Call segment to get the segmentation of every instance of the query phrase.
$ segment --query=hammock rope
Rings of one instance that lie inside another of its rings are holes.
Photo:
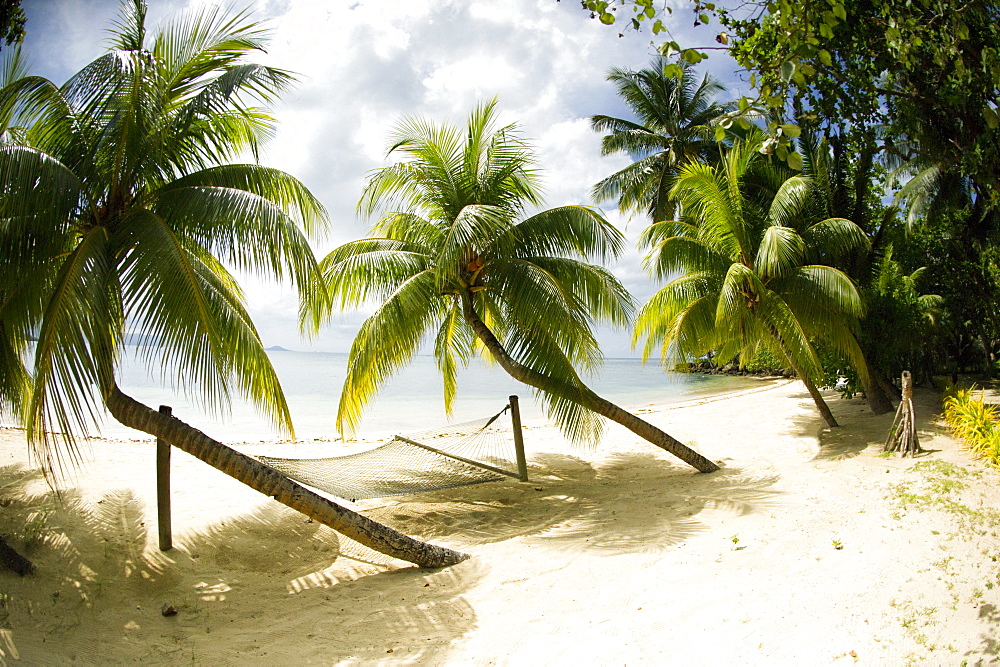
[[[353,454],[335,457],[304,459],[255,456],[258,460],[290,478],[319,490],[353,502],[360,500],[411,494],[500,480],[506,476],[518,478],[516,449],[512,432],[498,419],[510,409],[509,405],[492,417],[396,436],[386,443],[373,449]]]

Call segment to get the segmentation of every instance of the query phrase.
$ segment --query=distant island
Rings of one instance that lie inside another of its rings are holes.
[[[275,351],[284,352],[291,351],[287,349],[280,346],[275,345],[270,347],[265,348],[266,351]]]

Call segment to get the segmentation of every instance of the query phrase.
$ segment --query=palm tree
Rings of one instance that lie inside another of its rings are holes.
[[[820,136],[808,129],[798,140],[804,159],[803,172],[809,179],[813,187],[816,217],[842,217],[851,219],[870,239],[864,250],[846,258],[840,266],[852,279],[862,296],[867,308],[857,336],[868,373],[862,374],[864,395],[873,413],[877,415],[894,411],[888,390],[894,390],[877,359],[886,355],[878,353],[883,341],[881,336],[873,338],[869,333],[873,318],[883,318],[885,314],[872,307],[874,298],[878,298],[871,290],[877,259],[885,251],[890,237],[888,233],[896,223],[897,209],[882,207],[881,215],[872,204],[869,194],[873,179],[875,148],[868,135],[861,133],[853,138],[852,145],[858,147],[850,165],[844,149],[846,141],[843,135]]]
[[[541,204],[532,152],[512,125],[498,126],[494,101],[475,108],[465,129],[410,118],[396,128],[389,154],[402,154],[402,161],[374,172],[360,200],[359,211],[365,216],[380,214],[371,237],[344,244],[330,253],[321,263],[330,300],[310,304],[307,315],[315,327],[336,307],[356,306],[373,299],[381,302],[375,313],[364,322],[352,345],[337,420],[341,433],[350,433],[360,420],[362,409],[382,384],[417,352],[423,342],[433,338],[435,355],[443,376],[445,406],[450,410],[455,394],[457,369],[477,354],[485,354],[516,379],[534,388],[565,433],[573,439],[597,439],[601,422],[594,414],[612,419],[706,473],[718,466],[653,426],[595,394],[582,381],[575,367],[594,368],[602,358],[591,324],[598,319],[625,325],[632,310],[630,296],[609,271],[586,260],[611,258],[622,248],[622,236],[595,208],[564,206],[525,216],[526,209]]]
[[[376,549],[432,567],[458,561],[464,555],[415,542],[324,499],[180,421],[134,401],[120,390],[115,375],[128,333],[157,342],[145,348],[145,362],[163,369],[164,377],[211,408],[221,409],[235,390],[249,399],[280,428],[292,433],[291,419],[279,382],[244,305],[242,292],[223,260],[240,269],[291,280],[306,294],[317,281],[316,263],[305,234],[322,232],[326,223],[324,208],[300,182],[283,172],[253,164],[230,163],[241,154],[257,156],[260,143],[274,131],[274,121],[260,105],[274,99],[293,79],[287,72],[248,61],[248,56],[263,50],[267,32],[247,13],[208,7],[171,19],[150,39],[145,32],[146,5],[140,0],[125,0],[111,35],[110,49],[60,87],[40,77],[22,76],[0,90],[4,145],[0,146],[0,255],[5,263],[0,285],[0,349],[4,353],[0,394],[7,408],[20,411],[32,448],[48,470],[60,470],[74,460],[76,439],[96,425],[104,406],[120,423],[162,438],[256,489]],[[35,338],[30,384],[19,361]]]
[[[832,218],[816,221],[805,214],[809,208],[810,182],[805,176],[792,176],[760,154],[760,138],[737,142],[726,152],[718,168],[695,162],[682,166],[674,190],[685,210],[684,220],[655,223],[645,230],[641,242],[651,248],[646,265],[658,279],[674,277],[643,306],[636,321],[635,341],[645,340],[644,357],[660,346],[663,357],[695,358],[714,350],[719,358],[748,357],[760,348],[786,360],[803,381],[828,425],[838,425],[815,385],[823,370],[811,340],[821,337],[854,362],[861,373],[865,368],[854,333],[862,302],[852,282],[843,272],[821,263],[822,259],[840,256],[868,242],[861,229],[846,219]]]
[[[597,202],[615,200],[623,212],[647,212],[651,222],[675,219],[676,206],[670,191],[679,166],[693,160],[715,161],[719,153],[719,144],[715,141],[713,125],[728,109],[713,98],[725,88],[707,75],[698,84],[692,67],[689,63],[673,64],[664,56],[656,56],[646,69],[636,71],[613,68],[607,78],[616,85],[618,93],[639,120],[634,121],[598,114],[590,119],[595,131],[608,132],[602,141],[602,153],[606,155],[625,153],[636,161],[595,185],[591,194]],[[679,77],[671,72],[681,67]]]

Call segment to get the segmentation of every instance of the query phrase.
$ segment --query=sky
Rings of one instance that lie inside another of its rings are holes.
[[[650,32],[625,32],[591,19],[576,0],[261,0],[235,4],[250,7],[273,31],[268,51],[256,60],[297,73],[299,83],[272,109],[280,130],[261,155],[260,163],[285,170],[302,181],[330,211],[330,234],[312,244],[319,258],[341,243],[365,236],[369,226],[353,212],[369,172],[386,164],[386,141],[392,127],[406,116],[418,115],[437,122],[461,123],[478,103],[496,97],[503,120],[517,123],[535,148],[545,185],[546,207],[588,203],[591,185],[628,164],[626,156],[600,156],[600,135],[590,129],[589,116],[597,114],[632,117],[605,78],[609,68],[642,69],[656,53]],[[114,0],[22,0],[28,18],[24,48],[35,72],[60,84],[101,53],[118,5]],[[251,315],[266,346],[346,353],[357,329],[372,309],[336,314],[317,337],[307,341],[298,333],[296,296],[290,287],[241,276]],[[629,251],[611,268],[640,305],[659,287],[646,277],[634,242],[646,222],[643,218],[627,219],[608,202],[601,209],[629,238]],[[685,46],[713,45],[714,28],[692,28],[692,14],[685,9],[668,18],[673,38]],[[698,68],[725,82],[733,99],[748,90],[731,60],[718,50]],[[602,330],[599,335],[606,357],[639,356],[630,346],[630,332]],[[201,4],[200,0],[149,0],[148,26],[184,7]]]

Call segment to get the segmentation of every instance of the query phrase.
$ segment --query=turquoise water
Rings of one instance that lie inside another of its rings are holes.
[[[476,362],[460,374],[458,394],[453,415],[450,420],[444,410],[440,378],[432,356],[419,356],[384,388],[368,408],[359,429],[359,436],[374,438],[488,416],[502,410],[510,394],[519,395],[523,420],[542,418],[543,414],[530,389],[507,376],[501,369]],[[346,371],[347,355],[337,353],[274,351],[268,353],[284,388],[299,439],[334,438],[337,404]],[[755,381],[737,377],[692,375],[667,373],[655,363],[643,365],[639,359],[608,359],[599,375],[590,379],[589,384],[599,394],[623,407],[654,403],[675,403],[706,395],[753,386]],[[221,417],[207,414],[182,395],[163,387],[155,374],[133,357],[125,359],[120,380],[123,391],[154,408],[162,404],[170,405],[175,415],[220,440],[230,442],[269,440],[280,435],[244,401],[234,401],[228,414]],[[101,431],[106,437],[135,437],[140,434],[111,421]]]

